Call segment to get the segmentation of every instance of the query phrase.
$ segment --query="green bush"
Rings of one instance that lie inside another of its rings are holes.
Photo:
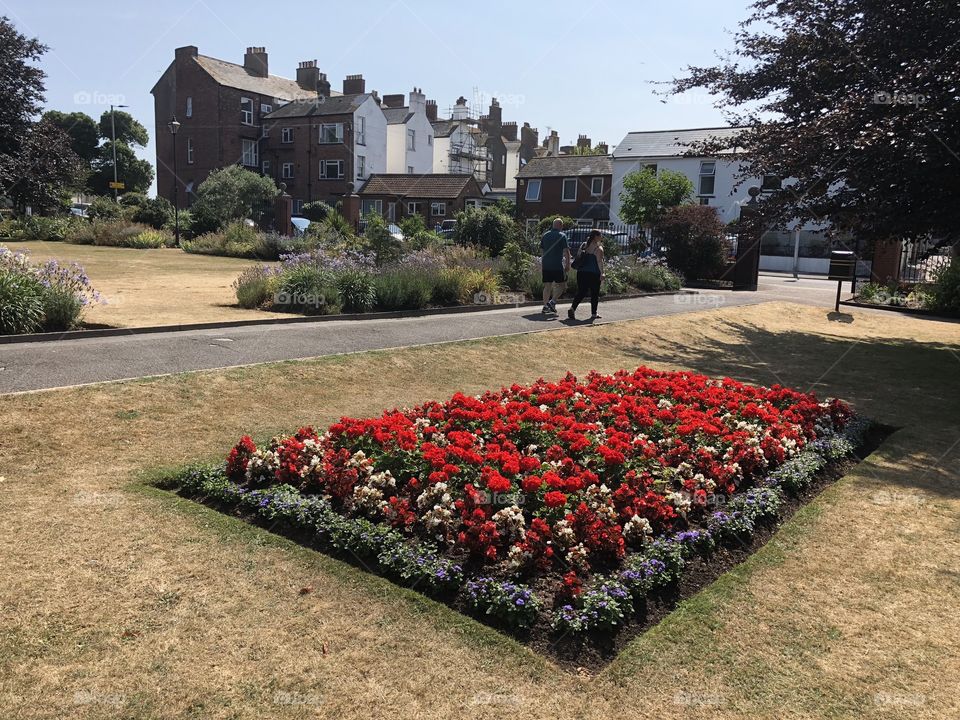
[[[340,303],[339,292],[334,278],[330,273],[309,265],[299,265],[284,272],[279,279],[278,290],[274,300],[274,307],[281,310],[308,314],[335,314],[340,312]]]
[[[127,246],[136,249],[153,249],[173,246],[174,240],[173,235],[168,232],[163,230],[149,229],[138,234],[129,239]]]
[[[279,281],[277,276],[268,268],[262,265],[257,265],[246,269],[233,284],[238,302],[241,308],[255,309],[269,305],[277,291]]]
[[[400,258],[402,251],[402,243],[391,234],[383,217],[376,213],[372,213],[367,216],[363,234],[364,245],[374,254],[376,264],[380,266],[395,262]]]
[[[75,292],[53,286],[45,289],[43,296],[43,315],[42,330],[49,332],[71,330],[77,326],[84,307],[82,300]]]
[[[500,278],[507,287],[513,290],[524,290],[527,283],[527,278],[534,258],[525,252],[517,242],[510,242],[504,248],[502,255],[502,264],[500,272]]]
[[[370,273],[357,269],[349,269],[339,273],[336,280],[343,309],[349,312],[365,312],[371,310],[377,303],[376,285],[373,277]]]
[[[44,317],[44,288],[37,279],[25,274],[0,269],[0,334],[24,334],[34,332],[41,327]]]
[[[431,278],[418,271],[398,270],[384,272],[375,276],[377,307],[384,310],[402,310],[421,309],[427,307],[434,293],[434,283]]]
[[[926,288],[929,297],[927,301],[929,308],[937,312],[949,315],[960,316],[960,257],[953,257],[949,265],[946,265],[939,269],[932,284]]]
[[[120,205],[124,207],[131,207],[135,208],[141,206],[148,201],[146,195],[136,192],[128,192],[118,198]]]
[[[308,202],[302,206],[301,214],[313,223],[325,220],[334,210],[331,206],[321,201]]]
[[[19,219],[7,219],[0,223],[0,238],[15,241],[62,241],[72,232],[76,229],[87,225],[88,221],[82,218],[66,215],[64,216],[32,216]]]
[[[471,208],[458,214],[454,240],[459,244],[466,245],[474,245],[485,248],[493,256],[499,255],[508,243],[517,239],[519,234],[515,221],[495,207],[480,208]]]
[[[544,234],[553,227],[553,222],[557,219],[561,220],[564,228],[572,228],[576,224],[572,217],[555,214],[543,218],[538,222],[536,232],[538,238]]]
[[[700,205],[682,205],[668,209],[655,227],[657,239],[667,248],[666,259],[669,266],[676,269],[689,279],[715,279],[721,275],[726,263],[724,245],[725,227],[714,208]]]
[[[682,279],[666,267],[659,265],[642,265],[626,266],[624,273],[627,283],[633,288],[644,291],[654,292],[679,290],[682,285]]]
[[[437,274],[433,287],[431,301],[437,305],[446,306],[461,304],[472,302],[472,298],[470,294],[471,280],[471,271],[467,268],[459,267],[443,268]]]
[[[174,207],[167,199],[160,197],[150,199],[146,199],[136,207],[132,215],[132,220],[136,222],[151,226],[156,229],[163,229],[174,219]]]
[[[213,232],[204,234],[191,240],[181,240],[181,248],[187,253],[270,260],[277,259],[279,250],[277,236],[264,236],[241,219],[227,224],[222,232]]]
[[[91,202],[87,212],[89,218],[104,220],[119,219],[122,215],[123,208],[110,197],[102,196],[96,196]]]

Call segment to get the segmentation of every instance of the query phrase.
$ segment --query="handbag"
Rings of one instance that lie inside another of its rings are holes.
[[[581,245],[576,255],[571,263],[571,267],[576,270],[578,270],[585,266],[586,262],[586,253],[584,249],[584,245]]]

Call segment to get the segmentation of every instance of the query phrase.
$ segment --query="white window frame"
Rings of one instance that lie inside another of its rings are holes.
[[[361,213],[363,217],[373,212],[382,215],[383,213],[383,203],[382,199],[366,199],[361,201]],[[368,207],[366,211],[363,211],[364,206]]]
[[[411,174],[409,175],[415,174],[415,170],[414,166],[407,166],[407,174]]]
[[[281,179],[294,179],[294,162],[284,162],[281,167]]]
[[[262,174],[266,175],[270,175],[271,169],[271,161],[267,159],[266,160],[262,160],[261,165],[261,170]]]
[[[185,118],[192,118],[193,114],[193,100],[192,96],[186,96]]]
[[[593,228],[593,221],[588,219],[579,219],[575,221],[576,227],[581,228]]]
[[[407,151],[416,151],[416,130],[408,127],[407,132]]]
[[[421,203],[416,201],[408,201],[406,204],[406,214],[409,215],[422,214],[420,209]]]
[[[526,184],[526,188],[524,198],[526,202],[539,202],[541,198],[542,186],[542,181],[539,179],[529,179]],[[530,189],[536,187],[536,192],[532,195]]]
[[[716,161],[701,161],[698,185],[698,196],[703,197],[714,197],[716,189]],[[712,188],[708,193],[703,190],[704,179],[709,179],[712,184]]]
[[[260,103],[260,111],[262,115],[269,114],[273,109],[272,105],[264,103]]]
[[[564,178],[562,182],[561,197],[561,202],[576,202],[577,198],[577,188],[578,182],[577,178]],[[567,191],[568,187],[572,183],[573,188],[573,193],[572,197],[568,197]]]
[[[366,145],[365,138],[366,134],[365,131],[366,129],[365,116],[357,116],[356,120],[355,143],[358,145]]]
[[[290,127],[284,127],[281,131],[281,144],[290,144],[294,142],[294,129]]]
[[[427,142],[428,146],[432,146],[433,144],[433,135],[428,133],[427,138]]]
[[[357,154],[356,158],[357,162],[356,176],[361,179],[366,176],[366,156]]]
[[[446,202],[436,201],[431,203],[431,217],[446,217]]]
[[[604,191],[604,177],[594,177],[591,181],[591,195],[595,197],[602,196]],[[596,186],[599,181],[599,190],[596,189]]]
[[[319,169],[319,179],[324,180],[339,180],[344,178],[344,160],[320,160]],[[337,164],[339,168],[339,174],[331,178],[328,174],[328,165]]]
[[[186,147],[187,157],[187,164],[194,164],[194,152],[193,137],[187,137]]]
[[[318,142],[321,144],[337,144],[343,142],[343,123],[324,123],[319,126],[319,135]],[[333,139],[325,139],[325,130],[333,128]]]
[[[259,154],[259,143],[255,140],[241,139],[241,164],[246,167],[260,167]]]
[[[304,204],[304,200],[299,198],[293,200],[293,207],[292,209],[294,214],[298,215],[302,213],[303,206]]]
[[[241,117],[241,124],[251,126],[254,124],[254,104],[252,98],[241,97],[240,105]],[[245,105],[249,105],[249,109],[245,109]]]

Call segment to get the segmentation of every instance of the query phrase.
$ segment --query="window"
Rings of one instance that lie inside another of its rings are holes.
[[[421,203],[417,202],[406,202],[406,215],[415,215],[421,213]]]
[[[432,146],[433,144],[433,135],[429,134],[428,134],[427,138],[427,142],[428,146]]]
[[[320,134],[319,143],[330,144],[343,142],[343,123],[325,123],[320,126]]]
[[[562,191],[562,201],[567,202],[575,202],[577,194],[577,178],[566,178],[563,180]]]
[[[387,220],[391,222],[396,221],[396,202],[389,202],[387,212]]]
[[[270,127],[266,122],[264,122],[261,127],[261,137],[265,138],[270,136],[269,135],[269,131]]]
[[[648,164],[644,166],[643,170],[648,171],[649,171],[653,174],[657,174],[658,170],[658,165],[656,164]]]
[[[361,155],[357,155],[357,178],[364,178],[366,175],[366,169],[365,156]]]
[[[185,116],[188,118],[192,118],[193,112],[193,103],[192,96],[188,96],[186,99],[186,103]]]
[[[241,98],[240,106],[242,118],[241,119],[242,124],[247,125],[254,125],[254,116],[253,101],[248,98]]]
[[[699,199],[699,203],[700,205],[709,206],[710,202],[710,198],[708,197],[700,197]]]
[[[359,145],[365,145],[365,122],[366,118],[363,116],[357,116],[356,121],[355,142]]]
[[[293,139],[294,129],[289,127],[283,127],[281,133],[281,142],[286,144],[293,143]]]
[[[431,216],[446,216],[446,202],[431,202]]]
[[[370,200],[362,200],[361,205],[361,214],[365,216],[375,212],[382,215],[382,200]]]
[[[593,221],[588,219],[579,219],[575,221],[578,228],[593,228]]]
[[[416,131],[413,129],[407,129],[407,150],[416,150]]]
[[[187,164],[194,164],[194,149],[193,140],[190,136],[187,139]]]
[[[273,111],[272,105],[263,103],[260,104],[260,110],[261,114],[268,114]]]
[[[699,190],[698,194],[702,196],[712,196],[715,192],[715,167],[716,163],[713,161],[702,161],[700,167],[699,186]]]
[[[281,175],[282,179],[293,179],[294,175],[294,163],[290,162],[282,163],[282,171]]]
[[[414,166],[408,166],[407,169],[407,174],[413,174],[415,173]]]
[[[541,180],[537,179],[527,181],[527,186],[525,196],[525,201],[535,202],[540,200],[541,186]]]
[[[271,162],[268,160],[264,160],[262,163],[262,173],[269,176],[271,171]]]
[[[594,196],[601,196],[603,193],[604,181],[604,177],[594,177],[591,181],[591,194]]]
[[[304,203],[303,199],[294,199],[293,204],[293,214],[301,214],[303,207]]]
[[[241,161],[244,166],[251,167],[259,167],[259,150],[257,140],[242,139],[242,146]]]
[[[344,164],[343,160],[320,160],[320,179],[330,180],[343,178],[343,170]]]
[[[773,192],[782,189],[782,182],[780,177],[776,175],[764,175],[761,184],[761,190],[764,192]]]

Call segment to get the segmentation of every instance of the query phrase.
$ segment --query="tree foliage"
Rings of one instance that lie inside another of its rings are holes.
[[[117,140],[117,179],[125,184],[125,191],[144,193],[150,188],[154,175],[153,165],[148,161],[137,157],[133,149],[128,145]],[[112,194],[113,190],[108,185],[114,179],[112,141],[107,141],[101,145],[91,166],[91,172],[88,182],[89,189],[96,194]]]
[[[470,208],[458,214],[454,239],[458,244],[479,246],[487,249],[493,257],[499,255],[508,242],[517,239],[518,234],[516,224],[511,218],[494,206],[484,208]]]
[[[955,239],[960,235],[955,209],[960,187],[960,9],[955,0],[892,0],[880,4],[871,0],[755,0],[751,14],[735,35],[736,48],[732,55],[714,67],[692,67],[671,85],[675,94],[700,87],[717,96],[731,123],[744,128],[727,141],[704,143],[698,150],[734,149],[744,163],[742,178],[770,175],[793,179],[784,190],[760,198],[760,209],[765,222],[787,223],[793,220],[830,220],[836,227],[868,240],[893,237],[905,238],[931,235]]]
[[[16,154],[0,154],[0,177],[5,195],[9,196],[18,208],[30,207],[36,212],[51,211],[63,206],[67,199],[67,190],[80,184],[83,173],[82,162],[70,148],[70,139],[63,131],[46,121],[42,120],[32,124],[20,138]]]
[[[66,133],[70,137],[71,147],[75,154],[83,160],[89,163],[96,155],[100,139],[99,128],[95,120],[84,112],[65,113],[54,109],[44,113],[43,118]]]
[[[655,229],[658,239],[667,248],[666,257],[668,265],[690,279],[713,279],[719,276],[725,266],[724,245],[725,226],[714,207],[691,204],[685,204],[666,209],[658,220]]]
[[[668,208],[675,207],[691,199],[694,191],[693,183],[682,173],[665,169],[658,173],[650,167],[628,174],[623,181],[623,189],[620,194],[621,204],[620,217],[629,223],[645,226],[655,223]]]
[[[10,155],[16,153],[33,125],[33,118],[38,114],[44,100],[44,72],[35,64],[48,48],[35,39],[29,38],[18,32],[8,17],[0,17],[0,96],[3,100],[0,104],[0,155]]]
[[[249,218],[263,211],[276,196],[278,191],[277,187],[272,179],[235,165],[229,167],[214,171],[197,187],[196,198],[191,208],[194,232],[200,233],[218,230],[232,220]]]
[[[144,147],[148,144],[149,134],[145,127],[129,113],[122,110],[113,110],[114,122],[117,142],[129,145]],[[102,113],[99,123],[99,135],[105,140],[109,141],[113,139],[113,129],[111,125],[111,113],[108,109]]]

